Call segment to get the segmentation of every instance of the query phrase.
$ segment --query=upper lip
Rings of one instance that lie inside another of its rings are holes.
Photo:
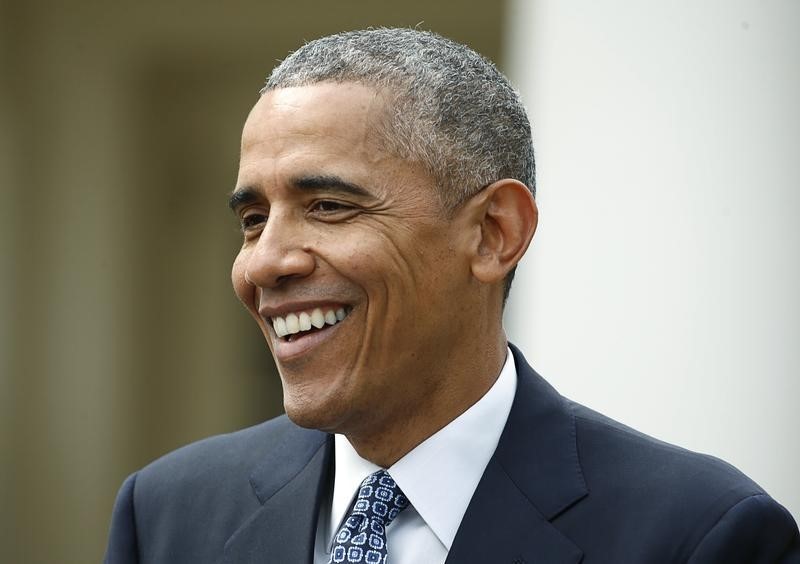
[[[295,313],[303,311],[309,311],[317,308],[324,309],[336,309],[349,306],[345,302],[329,299],[320,299],[322,300],[302,301],[291,301],[276,303],[262,303],[258,309],[259,315],[265,319],[271,319],[275,317],[282,317],[290,313]]]

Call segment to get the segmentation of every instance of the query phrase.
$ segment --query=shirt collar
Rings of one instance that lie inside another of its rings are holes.
[[[495,450],[511,409],[516,389],[516,369],[512,353],[507,349],[506,360],[498,378],[486,394],[458,417],[412,450],[387,470],[424,521],[445,547],[449,550],[474,492]],[[344,435],[335,435],[335,477],[327,540],[331,541],[351,504],[354,494],[365,477],[381,468],[360,457]]]

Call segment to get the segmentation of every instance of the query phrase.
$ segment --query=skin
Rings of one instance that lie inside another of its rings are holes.
[[[273,90],[263,95],[252,110],[243,130],[240,167],[231,205],[243,226],[243,244],[231,271],[235,292],[259,325],[274,356],[282,380],[286,413],[298,425],[344,434],[362,457],[386,468],[475,403],[492,386],[505,360],[506,340],[501,324],[502,280],[526,250],[536,225],[536,206],[525,186],[514,180],[500,180],[451,213],[442,209],[433,179],[420,166],[386,152],[375,133],[386,114],[386,103],[380,92],[364,85],[323,83],[311,86]],[[288,344],[275,335],[269,317],[316,306],[347,307],[348,318],[313,337]]]

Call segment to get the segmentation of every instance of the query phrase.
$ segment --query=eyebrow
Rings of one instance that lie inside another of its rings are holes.
[[[316,191],[324,191],[344,193],[356,196],[366,197],[371,195],[369,191],[358,185],[347,181],[336,175],[308,175],[295,178],[290,183],[290,185],[301,190]]]
[[[373,195],[365,188],[334,175],[303,175],[290,180],[289,186],[300,191],[321,191],[347,194],[362,197],[369,197]],[[262,196],[257,188],[250,186],[235,189],[229,198],[228,205],[230,209],[234,211],[240,207],[261,200]]]
[[[231,210],[236,211],[239,207],[258,201],[260,197],[259,193],[255,187],[244,187],[235,189],[229,198],[228,205]]]

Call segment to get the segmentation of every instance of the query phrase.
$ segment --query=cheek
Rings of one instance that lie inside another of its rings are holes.
[[[385,239],[376,240],[362,241],[352,247],[344,257],[346,269],[349,277],[359,285],[368,294],[370,301],[379,300],[372,306],[377,306],[391,296],[395,296],[406,289],[410,289],[414,282],[414,264],[409,262],[401,249],[392,241]]]

